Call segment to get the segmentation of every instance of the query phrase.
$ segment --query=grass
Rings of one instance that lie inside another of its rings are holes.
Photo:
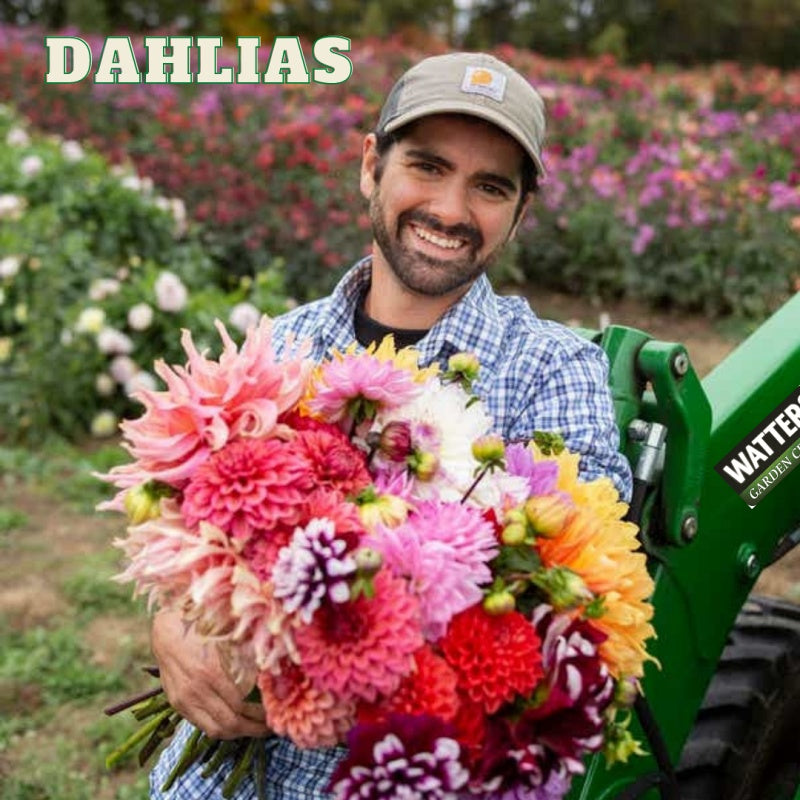
[[[121,569],[120,553],[111,545],[116,525],[92,511],[97,502],[112,495],[110,489],[90,474],[107,470],[127,457],[118,446],[80,449],[55,440],[36,452],[0,446],[0,721],[0,799],[5,800],[140,800],[147,796],[147,773],[131,764],[110,773],[103,760],[137,725],[129,714],[107,719],[101,709],[153,684],[139,668],[150,661],[143,604],[131,601],[131,588],[110,580]],[[122,534],[124,525],[121,517],[116,532]]]

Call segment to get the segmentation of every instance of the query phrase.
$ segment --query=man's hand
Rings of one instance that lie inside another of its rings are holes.
[[[265,723],[263,707],[257,703],[245,702],[241,691],[223,668],[216,646],[205,641],[191,629],[187,630],[178,612],[162,611],[154,617],[151,635],[152,650],[159,664],[161,683],[171,704],[182,716],[213,739],[228,739],[242,737],[261,737],[271,733]]]

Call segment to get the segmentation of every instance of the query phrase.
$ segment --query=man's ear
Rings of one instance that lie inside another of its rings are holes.
[[[529,208],[533,198],[533,192],[528,192],[522,201],[519,208],[516,219],[508,235],[507,241],[511,241],[515,238],[518,228]]]
[[[363,196],[369,200],[375,187],[375,171],[379,158],[376,146],[376,138],[374,133],[370,133],[365,138],[362,147],[362,157],[360,177],[360,188]]]

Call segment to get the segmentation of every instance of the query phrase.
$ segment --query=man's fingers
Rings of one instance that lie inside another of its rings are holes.
[[[244,702],[240,708],[240,713],[248,719],[265,725],[265,712],[264,708],[261,704],[250,702]]]

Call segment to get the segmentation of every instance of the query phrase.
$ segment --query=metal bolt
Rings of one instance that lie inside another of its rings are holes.
[[[643,441],[647,438],[650,428],[650,424],[643,420],[639,419],[635,419],[628,425],[628,435],[632,441]]]
[[[681,534],[685,541],[689,542],[693,540],[698,531],[698,524],[697,517],[693,515],[689,515],[684,518],[681,528]]]
[[[750,579],[754,579],[759,575],[761,568],[760,562],[757,554],[751,553],[747,558],[744,564],[745,575]]]
[[[677,377],[683,377],[688,372],[690,364],[688,356],[683,350],[675,355],[672,361],[672,370]]]

